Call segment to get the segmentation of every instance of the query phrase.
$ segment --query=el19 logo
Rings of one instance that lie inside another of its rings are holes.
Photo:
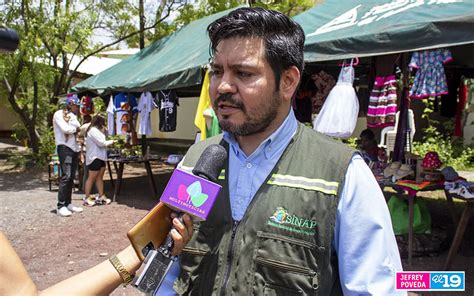
[[[447,291],[445,290],[454,291],[465,291],[465,272],[430,272],[430,290],[440,290]]]

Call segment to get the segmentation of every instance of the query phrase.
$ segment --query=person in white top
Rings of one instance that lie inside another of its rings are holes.
[[[110,204],[111,200],[107,198],[104,193],[104,187],[103,178],[105,171],[105,161],[107,161],[107,152],[106,147],[113,144],[115,140],[106,140],[105,130],[105,118],[100,115],[95,115],[92,119],[87,131],[86,142],[86,164],[88,171],[88,177],[85,184],[85,197],[83,201],[85,206],[93,206],[97,204]],[[98,196],[94,198],[90,196],[91,189],[94,182],[98,191]]]
[[[66,97],[65,108],[55,112],[53,118],[53,126],[55,138],[60,165],[61,177],[59,183],[57,210],[58,215],[66,218],[74,212],[82,212],[83,208],[72,206],[71,201],[72,190],[74,183],[74,178],[77,169],[79,157],[79,146],[76,139],[76,135],[79,130],[80,124],[77,118],[76,114],[78,114],[80,102],[76,95]]]

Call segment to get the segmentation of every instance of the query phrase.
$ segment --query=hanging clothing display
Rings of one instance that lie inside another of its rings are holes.
[[[210,83],[209,76],[209,69],[205,74],[202,86],[198,105],[194,121],[195,126],[200,130],[200,140],[202,141],[208,137],[207,133],[206,120],[204,116],[204,111],[209,108],[211,108],[211,102],[209,94],[209,87]]]
[[[93,113],[94,111],[94,107],[92,98],[89,96],[82,96],[80,102],[80,111],[81,115],[89,115]]]
[[[330,92],[319,114],[316,118],[313,124],[314,129],[327,135],[335,137],[346,138],[350,137],[353,132],[357,122],[359,107],[359,102],[353,85],[354,77],[354,71],[352,60],[350,66],[343,66],[336,84]]]
[[[135,96],[131,95],[132,94],[128,95],[124,93],[118,93],[114,98],[114,111],[116,115],[116,126],[115,130],[117,135],[124,135],[130,133],[132,130],[131,122],[132,120],[132,115],[138,111],[137,106],[137,102]]]
[[[159,108],[160,120],[159,126],[159,130],[163,132],[170,132],[176,130],[177,114],[177,107],[179,104],[179,98],[174,90],[162,90],[158,92],[154,102],[156,108]]]
[[[116,133],[114,125],[114,102],[113,97],[111,94],[109,101],[108,106],[106,110],[107,114],[107,123],[108,135],[115,135]]]
[[[319,73],[311,75],[311,79],[312,79],[317,90],[312,97],[312,114],[318,114],[320,111],[329,93],[336,83],[336,81],[333,76],[327,73],[323,69]]]
[[[411,137],[407,137],[408,129],[409,129],[408,116],[409,111],[408,110],[409,103],[408,92],[408,87],[403,88],[403,89],[400,101],[400,110],[396,136],[392,158],[392,161],[399,161],[403,162],[405,159],[405,151],[411,152],[411,143],[406,143]]]
[[[455,121],[454,136],[457,137],[462,137],[462,128],[463,124],[462,123],[463,115],[467,101],[467,88],[465,84],[464,85],[464,80],[461,80],[458,93],[459,95],[458,99],[458,103]]]
[[[212,107],[211,107],[206,110],[206,114],[209,114],[211,118],[210,119],[210,123],[209,127],[206,123],[206,129],[207,137],[211,137],[217,135],[221,133],[221,131],[216,113],[215,112]]]
[[[416,68],[417,70],[413,85],[410,91],[409,96],[416,99],[422,99],[427,97],[440,96],[448,93],[448,89],[444,67],[443,65],[452,60],[451,52],[447,49],[437,49],[433,50],[427,50],[414,52],[408,67],[412,68]]]
[[[367,114],[367,126],[372,127],[378,127],[393,126],[395,123],[395,117],[397,110],[397,84],[396,77],[393,75],[383,77],[376,77],[374,85],[369,100],[369,104]]]
[[[151,112],[154,108],[153,99],[153,97],[151,93],[147,91],[148,92],[143,92],[140,97],[137,108],[140,113],[140,123],[138,133],[142,135],[147,135],[147,136],[152,134],[151,124],[151,120],[150,116]]]

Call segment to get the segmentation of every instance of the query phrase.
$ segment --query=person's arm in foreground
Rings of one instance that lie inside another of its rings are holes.
[[[9,295],[37,295],[37,289],[24,266],[19,257],[4,234],[0,230],[0,252],[1,256],[0,263],[0,295],[8,296]]]
[[[337,210],[337,220],[335,232],[335,246],[338,256],[340,279],[344,295],[394,295],[407,294],[395,291],[395,271],[402,271],[399,253],[392,226],[389,212],[383,194],[372,173],[360,156],[354,156],[346,173],[346,180]]]
[[[39,295],[108,295],[123,282],[121,277],[117,271],[110,262],[107,260],[85,271],[64,280],[40,292]],[[141,263],[132,246],[129,246],[116,255],[119,260],[128,272],[132,274],[138,269]]]
[[[66,279],[38,293],[37,289],[27,272],[21,260],[5,236],[0,231],[0,249],[2,256],[0,266],[0,295],[4,296],[17,295],[27,296],[34,295],[108,295],[123,282],[121,277],[111,263],[107,260],[91,268],[76,275]],[[173,223],[176,229],[170,232],[175,243],[172,254],[179,254],[191,237],[193,232],[192,219],[187,215],[183,215],[184,225],[177,219],[173,219]],[[116,255],[120,262],[131,275],[140,267],[141,262],[132,246],[129,246]]]

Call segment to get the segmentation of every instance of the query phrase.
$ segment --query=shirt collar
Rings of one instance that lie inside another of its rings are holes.
[[[297,129],[298,123],[294,114],[294,113],[291,107],[287,116],[284,121],[277,130],[274,131],[270,136],[266,138],[250,156],[246,156],[244,152],[240,148],[239,144],[235,138],[230,132],[224,131],[223,136],[224,140],[229,143],[229,145],[235,155],[241,159],[245,159],[252,158],[257,155],[263,152],[266,159],[269,159],[276,155],[280,149],[277,149],[282,145],[286,145],[289,141],[288,139],[293,136]]]

